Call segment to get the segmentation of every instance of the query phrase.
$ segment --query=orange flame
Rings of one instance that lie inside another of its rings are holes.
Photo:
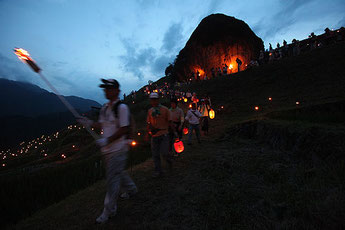
[[[29,55],[28,51],[25,50],[21,48],[15,48],[14,51],[17,56],[20,60],[30,60],[30,55]]]
[[[136,141],[132,141],[131,144],[131,146],[136,146],[137,144],[137,142]]]

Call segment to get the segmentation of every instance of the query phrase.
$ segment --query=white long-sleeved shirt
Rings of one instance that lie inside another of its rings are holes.
[[[199,118],[202,116],[198,110],[190,110],[192,109],[188,110],[187,114],[186,115],[185,120],[189,120],[187,121],[191,124],[199,124]],[[194,111],[195,115],[193,113]]]

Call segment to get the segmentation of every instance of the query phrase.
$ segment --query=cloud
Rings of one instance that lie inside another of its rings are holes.
[[[296,20],[295,15],[297,11],[304,7],[308,4],[314,0],[294,0],[286,1],[280,0],[280,9],[275,13],[271,16],[262,19],[252,28],[261,34],[263,38],[269,38],[273,37],[278,33],[284,30],[286,30],[295,23]]]
[[[182,24],[180,23],[173,23],[168,29],[164,35],[162,49],[163,50],[166,52],[173,52],[177,49],[175,48],[180,48],[181,44],[183,40],[183,31]]]
[[[164,76],[165,69],[169,64],[173,62],[176,55],[179,51],[181,49],[184,37],[183,34],[183,28],[181,23],[172,23],[169,27],[165,33],[162,41],[162,45],[160,49],[156,49],[150,46],[142,49],[138,49],[139,45],[132,40],[123,38],[120,39],[126,52],[125,55],[121,55],[120,58],[123,64],[123,69],[128,72],[132,74],[140,80],[142,80],[149,75],[154,75],[154,77],[160,77]]]
[[[154,48],[150,47],[138,50],[137,47],[139,46],[129,39],[121,39],[122,44],[123,44],[126,51],[126,55],[121,55],[120,58],[122,60],[123,64],[123,68],[125,71],[130,72],[136,77],[140,80],[142,80],[144,76],[144,68],[148,66],[155,58],[156,51]]]
[[[211,0],[209,4],[207,10],[208,8],[207,14],[210,14],[218,11],[216,10],[220,7],[224,0]]]
[[[29,67],[28,67],[23,64],[21,64],[19,60],[15,61],[7,57],[0,53],[0,77],[12,80],[28,82],[32,82],[35,79],[32,72],[30,72]]]
[[[337,23],[337,27],[344,27],[345,25],[345,16]]]

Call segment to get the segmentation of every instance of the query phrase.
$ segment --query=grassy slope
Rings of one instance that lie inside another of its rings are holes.
[[[338,45],[311,52],[297,57],[284,60],[277,63],[234,75],[229,79],[219,79],[192,85],[198,93],[209,93],[215,105],[225,105],[225,111],[212,122],[211,136],[200,146],[187,147],[184,153],[184,157],[177,160],[174,172],[161,179],[154,180],[150,178],[153,163],[149,161],[136,167],[133,172],[133,177],[141,192],[132,200],[120,202],[118,216],[105,225],[96,227],[100,229],[175,229],[223,229],[268,228],[324,228],[333,229],[345,227],[343,222],[345,218],[344,181],[343,173],[345,166],[343,158],[324,161],[316,166],[311,162],[292,157],[289,151],[274,149],[267,145],[252,139],[241,139],[224,135],[228,127],[245,119],[257,118],[252,109],[254,105],[259,105],[262,113],[294,108],[296,99],[304,106],[345,99],[345,62],[344,58],[345,44]],[[40,212],[18,224],[15,228],[22,229],[95,229],[94,220],[101,211],[105,191],[104,180]],[[277,121],[279,125],[284,126],[295,122],[291,121]],[[270,95],[274,99],[273,104],[268,104],[267,99]]]

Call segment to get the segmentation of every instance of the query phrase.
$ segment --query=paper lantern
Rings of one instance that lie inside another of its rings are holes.
[[[174,144],[174,148],[177,153],[180,153],[184,151],[184,145],[182,141],[178,139],[177,138]]]
[[[187,98],[184,98],[184,99],[185,104],[188,100]]]
[[[137,145],[137,142],[136,141],[132,141],[131,143],[131,147],[132,145],[133,147]]]
[[[215,117],[215,112],[212,108],[209,112],[209,115],[210,119],[214,119]]]
[[[256,106],[253,108],[257,111],[260,109],[258,108],[260,107]]]
[[[183,130],[183,134],[186,135],[187,135],[189,131],[188,128],[185,127]]]

